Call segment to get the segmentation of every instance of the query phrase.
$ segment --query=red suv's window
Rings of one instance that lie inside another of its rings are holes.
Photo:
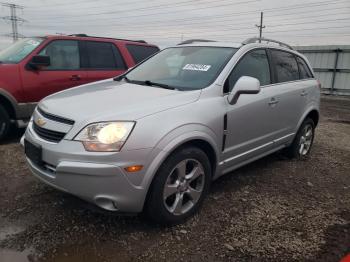
[[[80,69],[80,57],[79,50],[78,41],[70,40],[55,40],[48,44],[39,54],[41,55],[45,55],[50,57],[50,66],[48,66],[44,69],[53,70],[76,70]]]
[[[133,59],[136,64],[142,61],[155,53],[159,51],[160,50],[156,47],[150,46],[137,45],[127,44],[126,47]]]
[[[40,51],[39,55],[45,55],[50,57],[51,64],[44,69],[51,70],[78,70],[80,67],[80,59],[78,41],[70,40],[55,40],[48,44],[44,49]]]
[[[119,51],[116,46],[112,43],[102,42],[84,41],[86,48],[88,59],[88,68],[95,69],[125,69],[125,65],[121,55]]]

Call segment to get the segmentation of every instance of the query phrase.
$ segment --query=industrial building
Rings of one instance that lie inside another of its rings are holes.
[[[350,45],[329,45],[327,46],[301,46],[295,47],[298,51],[302,53],[307,57],[311,64],[317,77],[320,81],[322,85],[322,92],[326,94],[343,95],[350,95]]]

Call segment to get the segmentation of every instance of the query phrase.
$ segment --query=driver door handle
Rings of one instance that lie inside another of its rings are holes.
[[[300,95],[303,96],[305,96],[309,93],[307,92],[304,90],[303,90]]]
[[[81,80],[81,76],[79,75],[72,75],[70,78],[71,81],[77,81]]]
[[[273,97],[274,98],[270,98],[272,99],[267,103],[271,106],[274,105],[278,103],[279,103],[279,99],[278,101],[277,99]]]

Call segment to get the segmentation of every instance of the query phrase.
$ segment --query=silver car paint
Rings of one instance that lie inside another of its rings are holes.
[[[195,45],[210,46],[231,46],[239,49],[221,72],[213,84],[202,90],[184,92],[105,80],[78,87],[49,96],[38,105],[47,112],[74,120],[74,126],[70,126],[45,119],[49,129],[68,132],[64,139],[57,144],[46,141],[37,136],[30,123],[24,136],[30,142],[41,145],[43,150],[43,159],[53,171],[39,169],[28,159],[29,166],[34,174],[45,182],[61,190],[71,193],[96,204],[105,209],[129,212],[141,212],[150,185],[160,165],[172,151],[182,144],[195,139],[207,142],[214,150],[216,157],[216,169],[213,179],[241,166],[289,145],[292,141],[301,123],[307,114],[313,110],[319,111],[319,100],[320,96],[316,80],[312,79],[263,86],[257,95],[241,95],[235,105],[229,105],[227,98],[228,94],[223,94],[223,84],[237,61],[248,51],[257,48],[271,48],[271,45],[261,44],[250,44],[243,46],[239,44],[223,44],[215,42]],[[87,125],[95,122],[121,120],[137,121],[135,127],[121,151],[109,153],[86,152],[80,142],[71,140]],[[227,113],[228,119],[228,130],[225,150],[222,153],[223,125],[223,117]],[[122,167],[139,164],[145,167],[138,173],[127,173]],[[35,109],[32,122],[44,117]],[[111,205],[106,199],[113,201],[116,205]],[[281,47],[275,47],[279,49],[290,51]],[[274,99],[279,102],[270,104]],[[308,92],[305,96],[301,92]]]

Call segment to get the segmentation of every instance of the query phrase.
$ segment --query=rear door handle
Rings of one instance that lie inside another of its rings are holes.
[[[309,93],[307,92],[304,90],[303,90],[300,95],[303,96],[305,96]]]
[[[70,78],[71,81],[77,81],[81,80],[81,76],[79,75],[72,75]]]
[[[271,106],[274,105],[278,103],[280,103],[278,102],[280,101],[275,98],[271,98],[271,100],[267,103]]]

